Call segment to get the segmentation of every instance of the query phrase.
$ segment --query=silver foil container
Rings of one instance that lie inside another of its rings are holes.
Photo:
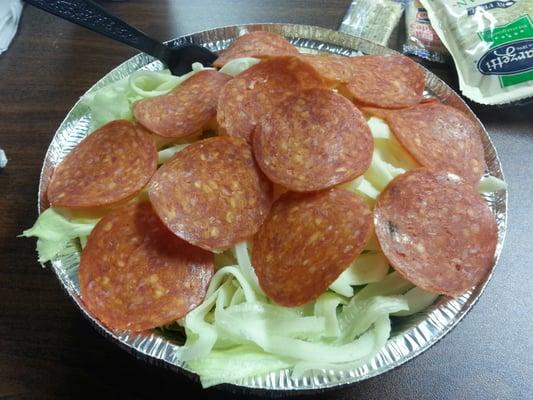
[[[338,387],[366,379],[386,372],[415,357],[429,348],[453,329],[477,301],[488,283],[502,249],[506,230],[507,191],[483,195],[496,217],[498,226],[498,244],[491,273],[474,289],[455,299],[442,297],[432,306],[423,312],[405,318],[394,318],[391,336],[385,347],[371,360],[359,368],[342,371],[320,370],[300,379],[292,379],[288,369],[240,380],[231,385],[224,385],[231,390],[245,389],[249,392],[279,391],[306,392],[313,390]],[[302,51],[317,53],[332,53],[348,56],[364,54],[397,54],[394,51],[369,41],[343,33],[313,26],[281,24],[252,24],[218,28],[181,37],[169,42],[174,45],[193,43],[202,45],[213,51],[218,52],[228,47],[236,37],[252,30],[264,30],[278,33],[284,36]],[[52,262],[53,269],[66,292],[96,329],[110,340],[139,358],[193,376],[184,364],[175,358],[176,343],[156,332],[139,334],[126,332],[114,333],[107,329],[88,313],[80,299],[78,274],[79,253]],[[39,211],[46,207],[45,191],[53,169],[65,156],[68,152],[88,134],[91,116],[87,108],[78,101],[71,109],[53,137],[44,160],[40,182],[38,204]],[[504,179],[498,155],[485,129],[469,108],[454,91],[435,75],[426,70],[426,93],[469,114],[478,124],[485,151],[486,173]],[[164,65],[145,54],[138,54],[111,71],[93,86],[88,93],[141,69],[150,70],[160,70]]]

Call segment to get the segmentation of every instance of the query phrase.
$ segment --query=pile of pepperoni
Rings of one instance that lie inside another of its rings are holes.
[[[494,216],[474,188],[483,173],[484,157],[477,123],[453,107],[423,100],[424,73],[414,62],[403,56],[363,56],[354,58],[300,54],[289,42],[274,33],[254,32],[241,37],[214,63],[217,68],[238,57],[258,57],[262,61],[234,78],[212,69],[198,72],[167,95],[141,100],[133,105],[134,122],[122,120],[111,122],[92,133],[67,155],[55,171],[46,194],[52,206],[83,211],[107,211],[90,235],[80,259],[81,299],[92,314],[110,329],[139,331],[153,328],[179,319],[202,302],[214,271],[214,254],[245,240],[253,240],[252,262],[262,289],[275,303],[294,307],[315,300],[361,253],[374,230],[389,264],[407,279],[423,289],[452,296],[459,295],[479,282],[491,267],[497,239],[497,228]],[[384,189],[373,210],[355,194],[338,186],[362,175],[371,165],[374,143],[364,115],[383,117],[402,146],[421,166],[396,178]],[[157,168],[157,146],[171,144],[207,130],[217,131],[217,136],[194,142]]]

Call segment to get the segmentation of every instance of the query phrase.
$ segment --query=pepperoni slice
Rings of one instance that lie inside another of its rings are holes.
[[[370,56],[363,56],[350,58],[354,71],[352,79],[346,86],[347,95],[357,104],[385,108],[402,108],[417,104],[422,100],[422,96],[425,85],[425,75],[421,68],[412,60],[405,56],[374,55]]]
[[[214,259],[211,253],[192,246],[173,235],[160,221],[149,202],[133,204],[109,213],[99,222],[91,233],[81,256],[79,276],[82,301],[93,315],[113,331],[121,330],[142,331],[166,324],[181,318],[203,301],[214,270]]]
[[[299,91],[310,88],[323,87],[323,82],[319,74],[307,63],[296,57],[274,57],[253,66],[232,80],[225,86],[219,99],[217,114],[217,120],[219,124],[220,133],[244,139],[251,143],[251,133],[260,119],[286,98]]]
[[[110,122],[92,133],[75,147],[64,159],[55,170],[47,192],[48,199],[53,206],[73,208],[89,208],[113,205],[133,197],[138,194],[147,183],[157,168],[157,153],[154,141],[151,135],[142,128],[124,120]]]
[[[149,197],[158,215],[168,228],[178,236],[190,243],[205,249],[214,251],[226,248],[255,234],[266,217],[272,203],[272,186],[256,165],[249,145],[241,139],[229,137],[217,137],[193,143],[170,159],[155,174],[149,186]]]
[[[197,73],[178,86],[172,91],[166,95],[140,100],[133,105],[133,113],[137,121],[156,135],[168,138],[181,138],[190,136],[202,130],[215,118],[218,99],[221,91],[225,84],[232,78],[228,75],[212,70],[205,70]]]
[[[334,83],[339,82],[350,82],[354,77],[355,69],[351,58],[337,55],[323,55],[305,54],[300,57],[306,62],[307,62],[326,80]]]
[[[296,306],[304,304],[320,296],[329,286],[349,265],[361,252],[371,233],[372,223],[371,211],[361,198],[354,194],[345,190],[332,189],[310,194],[287,193],[282,195],[274,204],[268,218],[255,237],[252,253],[252,260],[260,285],[264,291],[274,302],[286,306]]]
[[[298,50],[283,37],[275,33],[263,31],[253,31],[237,38],[231,46],[227,49],[217,58],[213,64],[215,67],[220,68],[233,59],[245,57],[251,57],[262,58],[275,56],[294,55],[299,54]]]
[[[490,270],[493,261],[497,240],[497,226],[495,218],[487,205],[473,188],[456,175],[422,169],[405,173],[395,178],[380,196],[375,208],[375,221],[376,233],[383,252],[393,267],[402,275],[417,286],[428,291],[456,297],[478,283]]]
[[[280,103],[258,125],[253,136],[253,144],[254,154],[260,167],[270,180],[291,190],[303,192],[320,190],[355,178],[364,173],[371,163],[373,147],[373,139],[365,119],[359,110],[346,98],[329,89],[310,89],[291,96]]]
[[[436,170],[445,170],[463,177],[471,184],[476,184],[484,173],[484,151],[477,123],[455,108],[436,102],[430,102],[399,110],[390,110],[363,108],[364,112],[378,116],[386,120],[395,136],[405,149],[423,166]]]

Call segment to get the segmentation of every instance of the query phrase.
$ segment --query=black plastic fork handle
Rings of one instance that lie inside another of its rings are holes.
[[[168,60],[171,52],[168,47],[157,41],[108,12],[91,0],[24,0],[25,2],[45,11],[66,20],[89,29],[142,51],[168,64]]]

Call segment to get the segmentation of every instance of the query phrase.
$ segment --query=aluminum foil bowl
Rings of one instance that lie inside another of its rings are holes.
[[[386,372],[415,357],[430,347],[450,331],[465,315],[477,301],[492,276],[492,272],[474,289],[455,299],[442,297],[430,308],[413,316],[394,319],[391,336],[385,347],[368,363],[356,369],[343,371],[320,370],[298,380],[292,379],[288,369],[240,380],[231,385],[226,385],[228,389],[237,390],[244,388],[248,391],[308,391],[342,386],[366,379]],[[170,44],[196,43],[216,52],[223,50],[237,37],[248,31],[263,30],[275,32],[284,36],[302,51],[318,53],[333,53],[348,56],[364,54],[394,54],[394,51],[366,40],[338,32],[313,26],[278,24],[254,24],[225,27],[192,34],[175,39]],[[79,255],[72,255],[53,262],[52,266],[66,292],[74,301],[81,311],[104,336],[140,358],[194,376],[174,355],[177,344],[156,331],[146,334],[124,332],[119,334],[110,332],[88,313],[80,299],[78,273]],[[40,181],[39,210],[46,206],[44,192],[53,169],[73,147],[87,135],[91,119],[90,111],[79,102],[73,106],[53,138],[45,158]],[[503,175],[497,153],[486,131],[470,109],[452,89],[431,72],[425,70],[427,95],[431,95],[468,113],[478,123],[485,150],[486,173],[502,179]],[[139,54],[114,69],[94,85],[89,92],[129,75],[138,69],[159,70],[164,66],[146,54]],[[500,191],[484,197],[496,216],[499,231],[497,248],[492,271],[503,247],[506,228],[507,191]]]

